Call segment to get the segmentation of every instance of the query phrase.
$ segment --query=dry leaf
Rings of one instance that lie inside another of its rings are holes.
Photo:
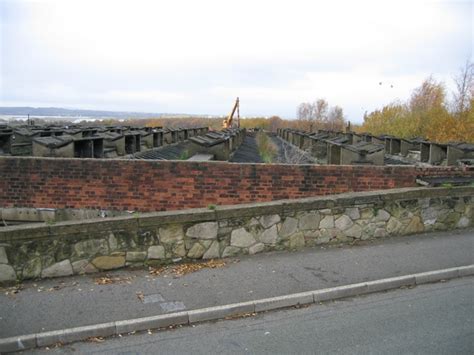
[[[159,268],[151,268],[149,273],[156,276],[163,275],[166,277],[168,273],[174,276],[174,277],[178,277],[201,270],[207,268],[218,268],[222,267],[226,265],[226,261],[222,260],[215,260],[213,259],[208,261],[203,262],[189,263],[184,263],[176,265],[163,266]]]
[[[95,284],[100,285],[104,285],[118,283],[125,283],[130,284],[131,277],[112,277],[109,275],[104,276],[106,277],[101,277],[97,278],[94,280]]]
[[[138,299],[143,302],[144,300],[144,296],[143,292],[137,292],[136,294]]]
[[[97,337],[91,337],[87,338],[87,341],[90,342],[100,343],[104,341],[104,338],[99,336]]]
[[[225,317],[224,319],[227,320],[237,319],[244,318],[253,317],[257,315],[257,313],[253,312],[249,312],[251,313],[246,313],[238,314],[230,316]]]
[[[22,285],[18,285],[16,286],[4,288],[1,288],[1,291],[5,293],[5,295],[10,297],[14,298],[17,293],[19,293],[19,291],[23,289],[23,287]]]
[[[59,284],[61,285],[57,285],[47,289],[47,291],[51,292],[52,291],[56,291],[61,289],[67,286],[63,283]]]

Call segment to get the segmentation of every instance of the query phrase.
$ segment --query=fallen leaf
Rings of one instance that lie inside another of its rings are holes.
[[[52,291],[56,291],[61,289],[67,286],[63,283],[59,284],[61,285],[57,285],[50,288],[46,290],[50,292]]]
[[[138,299],[143,302],[144,300],[144,296],[143,292],[137,292],[136,294]]]
[[[246,318],[256,316],[257,313],[253,312],[249,313],[246,313],[238,314],[230,316],[225,317],[224,319],[227,320],[231,320],[235,319]]]
[[[109,275],[104,276],[106,277],[101,277],[97,278],[94,280],[95,284],[100,285],[104,285],[118,283],[124,283],[131,284],[130,279],[132,278],[130,277],[112,277]]]
[[[18,285],[16,286],[4,288],[1,289],[3,293],[4,290],[5,295],[14,298],[15,296],[15,295],[19,293],[19,291],[23,289],[23,287],[22,285]]]
[[[165,277],[168,275],[172,275],[175,277],[180,277],[184,275],[198,271],[207,268],[212,268],[210,269],[218,268],[222,267],[226,265],[226,261],[222,260],[217,260],[211,259],[211,260],[203,262],[185,263],[174,265],[163,266],[158,268],[150,268],[149,274],[157,276],[162,275]]]
[[[104,341],[104,338],[99,336],[97,337],[91,337],[87,338],[87,340],[85,341],[91,342],[100,343]]]

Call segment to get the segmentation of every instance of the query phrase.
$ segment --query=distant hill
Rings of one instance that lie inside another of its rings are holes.
[[[81,116],[99,118],[107,117],[116,118],[155,118],[165,116],[184,116],[180,114],[150,113],[138,112],[110,111],[70,109],[51,107],[0,107],[0,115],[4,115],[27,116],[28,114],[32,116],[61,116],[66,117],[70,116],[76,118]],[[194,116],[190,115],[186,114],[186,116]]]

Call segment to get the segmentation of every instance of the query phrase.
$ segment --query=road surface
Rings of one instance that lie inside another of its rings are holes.
[[[410,289],[402,289],[297,309],[269,312],[250,318],[212,322],[149,334],[145,333],[107,339],[102,343],[81,342],[53,349],[52,353],[127,354],[307,354],[313,353],[350,354],[404,354],[408,353],[427,354],[474,354],[474,278],[455,279],[448,282],[425,285]],[[33,353],[44,353],[45,349],[36,349]]]

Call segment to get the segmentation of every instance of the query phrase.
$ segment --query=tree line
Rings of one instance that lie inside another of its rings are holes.
[[[300,126],[306,127],[305,131],[313,132],[318,129],[325,129],[337,131],[343,130],[345,125],[345,120],[342,107],[337,106],[330,107],[328,103],[325,99],[320,98],[313,102],[302,102],[297,108],[297,117]]]
[[[372,112],[364,114],[362,125],[354,125],[353,129],[358,132],[367,132],[375,135],[388,134],[404,138],[410,138],[419,137],[438,142],[462,141],[474,143],[474,64],[468,61],[454,78],[455,88],[453,92],[448,93],[445,84],[431,76],[424,80],[419,87],[415,88],[407,102],[394,101]],[[346,128],[346,121],[343,110],[340,106],[330,106],[325,99],[320,98],[312,102],[304,102],[298,105],[296,111],[297,119],[283,119],[277,116],[265,117],[241,118],[240,123],[242,128],[257,128],[274,132],[279,128],[290,128],[313,132],[319,129],[342,131]],[[207,126],[215,130],[222,130],[222,121],[225,117],[210,117],[189,116],[187,117],[174,117],[120,120],[112,119],[95,122],[107,125],[115,125],[145,126],[182,127]]]
[[[445,84],[431,76],[424,80],[420,86],[414,89],[410,97],[406,102],[396,101],[365,115],[363,124],[356,130],[360,132],[368,132],[375,135],[388,134],[404,138],[421,137],[431,141],[440,142],[474,142],[474,67],[473,63],[468,62],[454,78],[455,88],[449,99]]]

